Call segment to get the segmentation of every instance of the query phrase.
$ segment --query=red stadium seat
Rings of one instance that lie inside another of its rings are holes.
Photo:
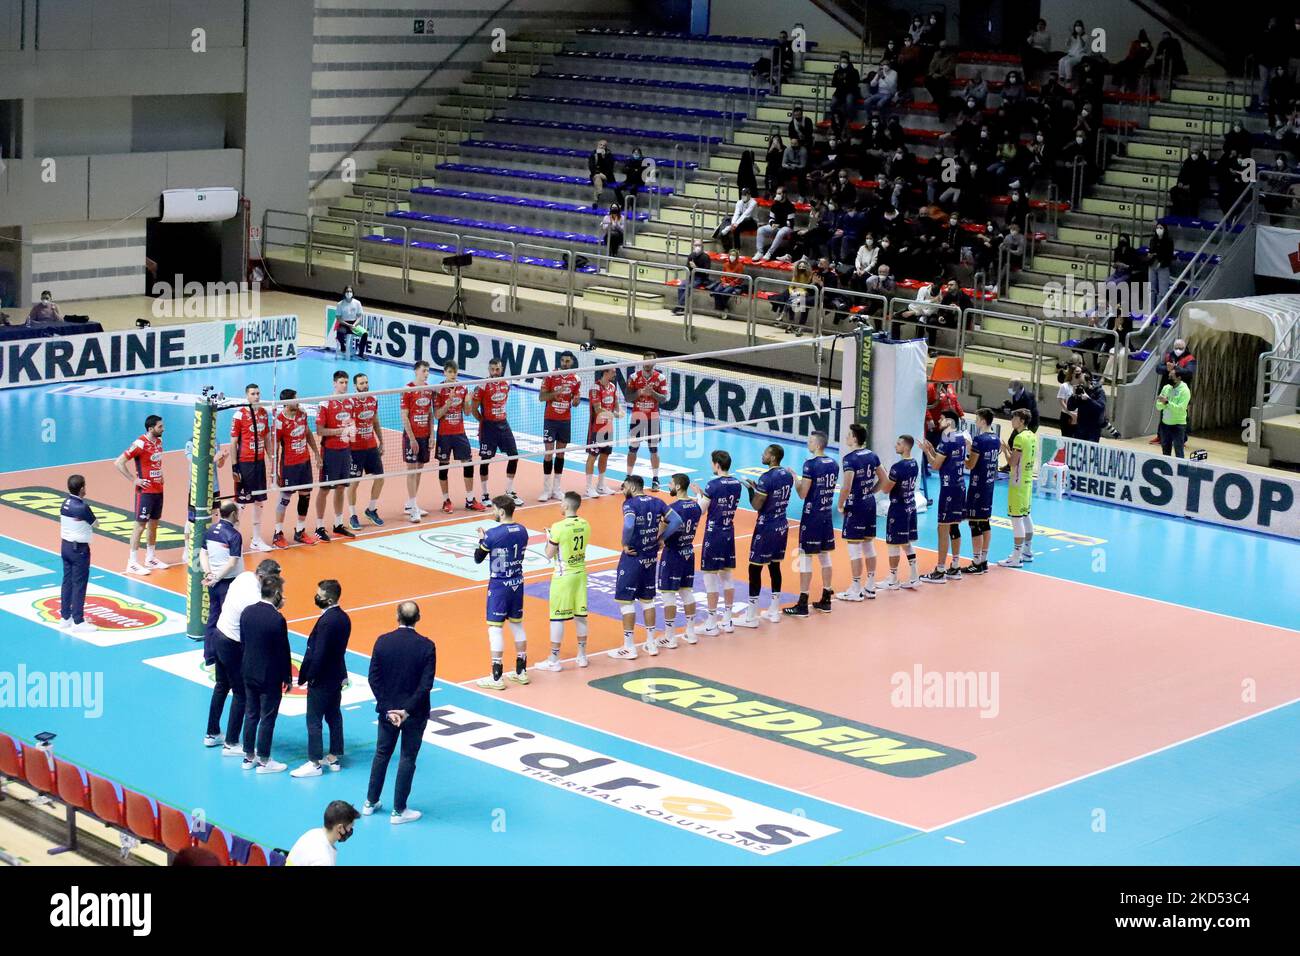
[[[211,851],[223,866],[233,866],[234,863],[230,855],[230,847],[225,833],[218,826],[211,826],[206,842],[197,839],[195,845]]]
[[[89,786],[79,767],[55,757],[55,780],[58,798],[70,808],[89,811],[91,807],[91,796]]]
[[[44,795],[57,796],[57,785],[50,762],[50,757],[48,753],[36,747],[25,748],[24,758],[24,768],[26,772],[26,782],[33,788]]]
[[[156,844],[160,843],[159,822],[158,813],[150,799],[123,787],[123,801],[125,809],[125,821],[128,828],[140,839]]]
[[[159,804],[158,818],[160,840],[169,851],[176,853],[197,844],[191,832],[187,815],[167,805]]]
[[[92,774],[88,774],[90,797],[90,811],[99,819],[108,825],[123,828],[127,827],[125,811],[122,800],[118,795],[116,787],[109,781]]]
[[[25,779],[24,755],[13,738],[0,732],[0,777],[21,781]]]
[[[253,844],[250,848],[247,860],[244,866],[268,866],[265,852],[261,846],[257,844]]]

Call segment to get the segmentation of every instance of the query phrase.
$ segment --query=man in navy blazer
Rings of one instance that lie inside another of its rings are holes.
[[[243,769],[255,769],[258,774],[278,773],[287,769],[285,764],[271,759],[270,754],[275,724],[281,700],[292,686],[292,669],[287,624],[279,609],[283,603],[283,578],[274,574],[260,578],[261,600],[247,607],[240,616],[241,641],[243,646],[242,673],[245,688],[246,706],[243,737],[244,756]]]
[[[436,672],[436,651],[433,642],[416,631],[415,626],[421,618],[416,602],[406,601],[397,608],[397,629],[379,637],[373,649],[368,679],[376,700],[376,711],[379,715],[377,745],[373,761],[367,797],[361,812],[367,817],[381,807],[380,799],[390,758],[400,739],[400,754],[390,823],[397,825],[419,820],[421,812],[407,808],[417,758],[430,711],[430,695]]]
[[[295,778],[320,776],[326,766],[332,771],[340,770],[344,747],[341,705],[342,689],[348,678],[345,659],[351,628],[350,618],[340,606],[341,586],[337,580],[326,579],[319,582],[315,602],[322,612],[311,631],[297,677],[298,686],[308,686],[307,714],[308,761],[289,775]],[[330,747],[328,754],[323,753],[322,720],[328,726]]]

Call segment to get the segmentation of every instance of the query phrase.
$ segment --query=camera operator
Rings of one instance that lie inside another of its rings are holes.
[[[1071,397],[1067,401],[1067,413],[1072,417],[1074,438],[1084,441],[1099,442],[1106,416],[1106,404],[1104,388],[1100,380],[1096,377],[1088,378],[1081,373],[1075,378]]]

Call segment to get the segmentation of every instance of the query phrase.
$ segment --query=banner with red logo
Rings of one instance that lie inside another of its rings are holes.
[[[1256,227],[1255,274],[1300,281],[1300,230],[1260,225]]]

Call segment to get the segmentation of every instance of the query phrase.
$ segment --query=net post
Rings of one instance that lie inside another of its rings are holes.
[[[192,430],[193,454],[191,463],[189,507],[194,519],[185,556],[187,572],[186,606],[187,636],[193,639],[201,639],[204,635],[209,608],[209,596],[203,581],[203,573],[198,557],[203,544],[205,533],[211,522],[212,492],[215,475],[215,407],[205,398],[195,403]]]

